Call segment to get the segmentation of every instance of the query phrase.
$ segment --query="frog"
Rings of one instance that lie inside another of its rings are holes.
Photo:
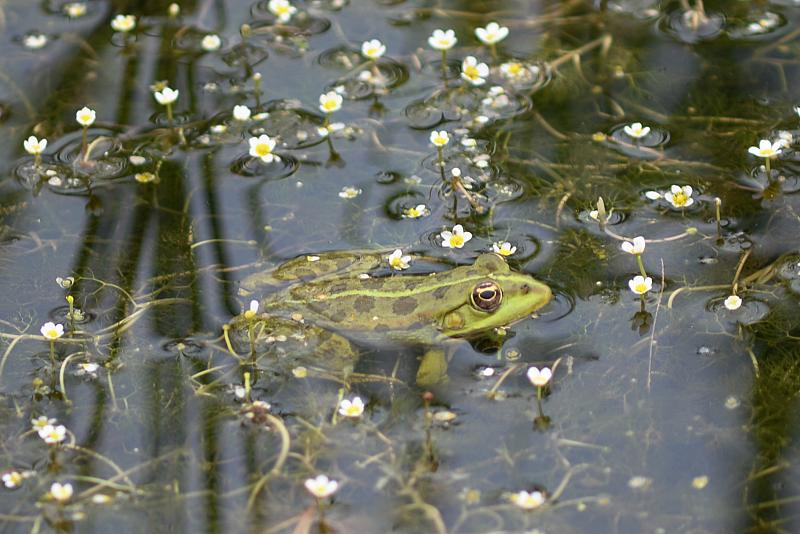
[[[472,263],[443,270],[408,273],[395,271],[388,266],[387,251],[335,251],[316,255],[305,255],[289,260],[271,271],[254,273],[240,282],[239,295],[246,302],[251,302],[251,312],[239,316],[235,321],[240,332],[247,328],[253,353],[272,352],[291,365],[309,363],[319,368],[351,373],[357,361],[360,346],[419,348],[423,354],[416,377],[417,386],[432,385],[446,380],[448,349],[482,334],[504,328],[534,314],[552,299],[552,291],[547,285],[528,274],[512,270],[503,257],[494,253],[481,253]]]

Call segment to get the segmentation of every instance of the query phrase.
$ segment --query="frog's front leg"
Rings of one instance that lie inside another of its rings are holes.
[[[416,376],[416,385],[423,387],[427,387],[447,381],[447,356],[446,351],[440,348],[434,348],[426,351],[422,357]]]

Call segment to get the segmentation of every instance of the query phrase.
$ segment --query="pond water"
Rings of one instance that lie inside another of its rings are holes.
[[[537,532],[799,532],[798,406],[800,390],[800,111],[800,5],[799,1],[513,0],[319,0],[289,3],[277,0],[117,1],[8,0],[0,4],[0,170],[0,468],[0,517],[3,532]],[[477,271],[490,285],[503,280],[496,249],[513,271],[531,276],[553,289],[524,305],[522,294],[455,290]]]

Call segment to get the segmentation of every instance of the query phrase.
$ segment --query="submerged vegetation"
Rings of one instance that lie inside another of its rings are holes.
[[[7,1],[0,6],[6,53],[0,61],[0,124],[4,165],[0,191],[0,280],[8,297],[0,304],[0,517],[5,531],[172,530],[288,532],[789,532],[798,531],[797,439],[792,429],[800,390],[800,147],[800,1],[603,0],[527,1],[210,0],[201,2]],[[508,270],[553,289],[524,284],[517,295],[498,285]],[[475,320],[512,303],[522,312],[488,328]],[[358,296],[326,316],[320,309],[331,292]],[[484,279],[460,300],[445,290],[479,274]],[[442,309],[426,316],[421,308],[438,302]]]

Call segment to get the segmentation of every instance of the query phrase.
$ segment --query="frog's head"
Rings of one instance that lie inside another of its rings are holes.
[[[501,257],[495,254],[482,254],[476,261],[473,268],[478,268],[486,275],[464,287],[465,296],[462,303],[457,307],[448,311],[442,318],[441,329],[443,334],[452,337],[461,337],[514,323],[546,305],[552,298],[551,288],[528,275],[512,271]]]

